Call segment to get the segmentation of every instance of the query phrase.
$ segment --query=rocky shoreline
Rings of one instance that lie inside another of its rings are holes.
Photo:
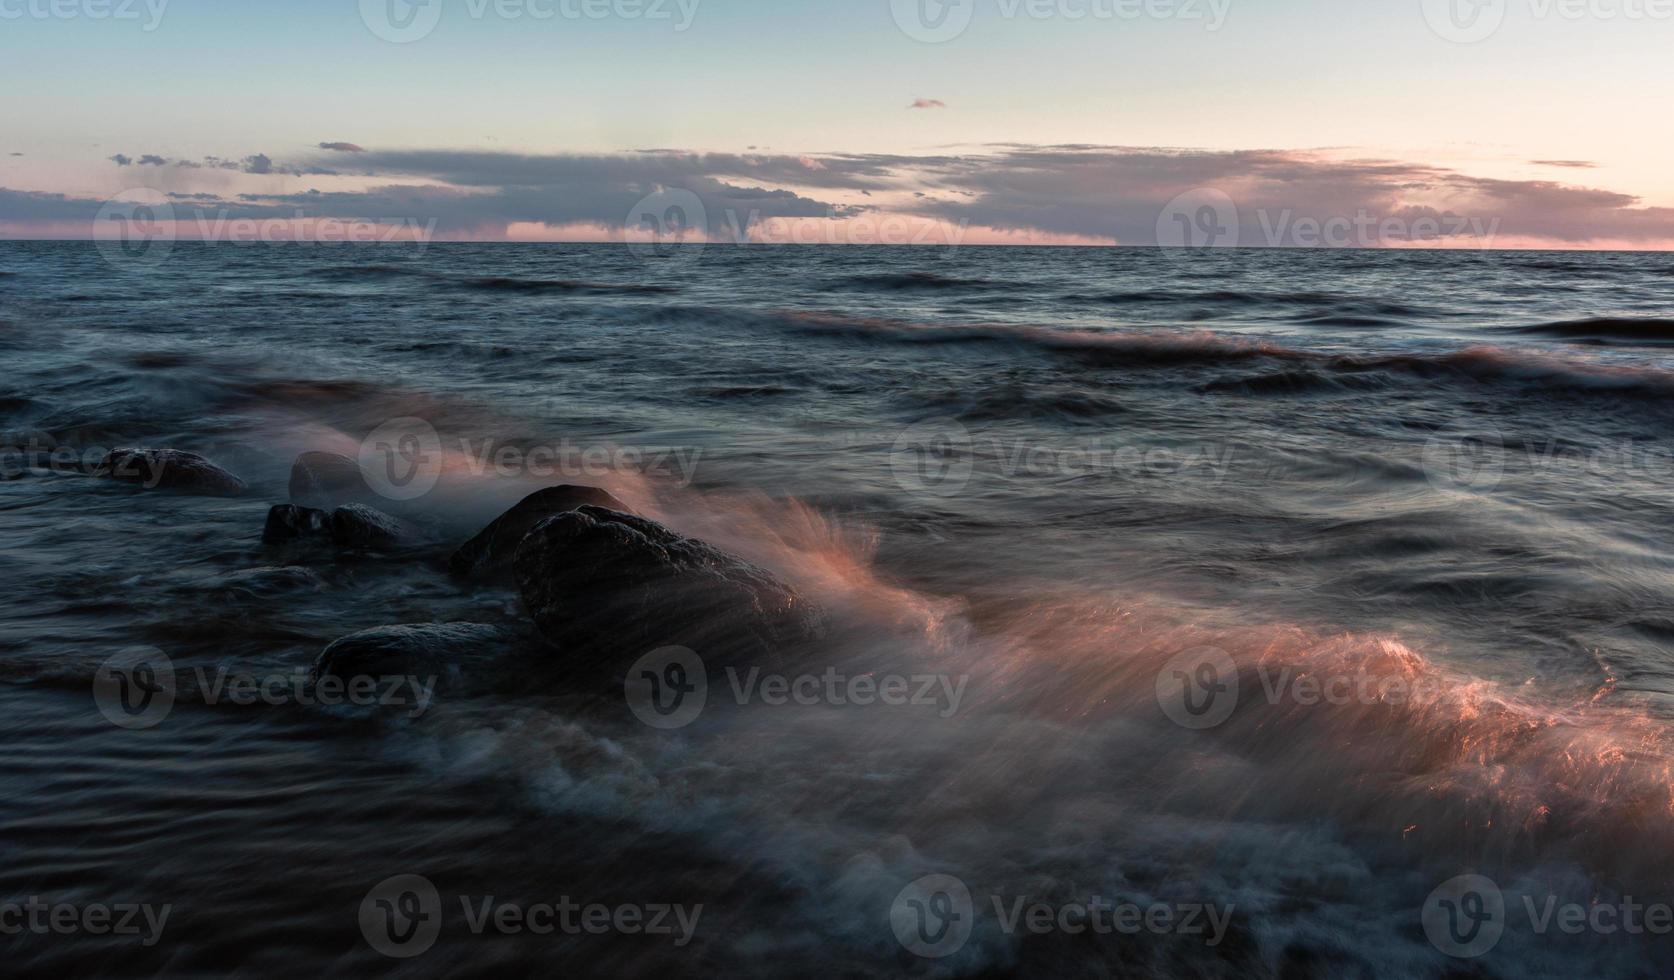
[[[457,546],[367,503],[375,498],[354,459],[332,453],[307,451],[292,464],[288,501],[271,506],[260,538],[268,551],[392,557],[443,564],[451,578],[467,589],[515,589],[528,619],[523,626],[486,623],[396,623],[352,633],[329,644],[312,664],[314,678],[431,673],[472,689],[532,672],[569,679],[577,690],[623,681],[635,661],[660,647],[679,646],[700,650],[711,669],[781,662],[824,636],[826,613],[802,592],[756,564],[638,514],[604,488],[563,484],[531,493]],[[173,449],[122,449],[109,454],[93,474],[151,490],[210,496],[248,495],[255,492],[244,480],[200,455]]]

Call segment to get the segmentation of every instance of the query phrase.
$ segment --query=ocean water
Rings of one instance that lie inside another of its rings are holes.
[[[640,975],[1375,977],[1667,976],[1674,964],[1666,928],[1565,931],[1532,911],[1674,903],[1674,258],[1661,254],[968,248],[685,247],[652,254],[608,245],[177,245],[160,261],[109,256],[89,243],[0,243],[0,579],[1,901],[170,905],[156,942],[77,931],[0,933],[8,970],[19,974]],[[643,724],[622,695],[552,679],[441,692],[423,710],[226,699],[204,678],[296,676],[339,636],[394,623],[527,623],[514,588],[450,578],[446,555],[527,492],[559,482],[606,486],[638,511],[760,564],[821,602],[834,622],[827,644],[781,673],[935,682],[904,705],[820,697],[780,704],[713,683],[702,716],[674,729]],[[441,460],[430,492],[380,502],[421,537],[389,554],[265,548],[260,531],[300,452],[375,449],[392,426],[434,434]],[[702,905],[691,936],[473,929],[465,904]],[[142,490],[83,472],[119,445],[200,452],[251,484],[231,499]],[[1224,931],[1028,929],[999,914],[1019,899],[1059,909],[1093,903],[1223,911]],[[115,725],[93,695],[102,668],[136,651],[164,653],[179,679],[172,709],[147,728]],[[414,874],[436,889],[439,932],[415,956],[387,956],[361,908],[381,882]]]

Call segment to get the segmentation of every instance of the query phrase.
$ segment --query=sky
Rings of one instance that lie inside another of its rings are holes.
[[[439,238],[593,240],[673,233],[760,241],[1057,243],[1649,248],[1674,247],[1674,136],[1664,119],[1674,88],[1674,0],[440,0],[0,0],[0,237],[90,237],[113,212],[138,208],[184,237],[421,233]]]

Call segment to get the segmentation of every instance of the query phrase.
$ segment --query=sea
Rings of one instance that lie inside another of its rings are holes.
[[[441,243],[401,245],[0,242],[0,944],[7,975],[42,976],[1576,977],[1657,977],[1674,966],[1674,257],[1659,253]],[[525,495],[558,483],[604,487],[639,513],[762,567],[820,604],[832,625],[822,649],[710,679],[702,709],[672,717],[610,690],[564,682],[566,650],[545,648],[549,671],[484,691],[469,684],[470,650],[434,684],[358,701],[311,696],[309,668],[331,642],[364,629],[439,622],[529,627],[516,584],[453,577],[447,555]],[[302,452],[339,453],[362,463],[377,506],[415,530],[412,545],[375,552],[264,546],[261,531]],[[235,497],[149,489],[98,476],[103,453],[121,447],[198,452],[250,486]],[[147,686],[111,685],[144,660]]]

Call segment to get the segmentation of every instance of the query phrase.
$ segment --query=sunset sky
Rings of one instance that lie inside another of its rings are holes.
[[[1295,244],[1272,236],[1299,218],[1393,222],[1394,239],[1425,215],[1460,235],[1406,235],[1418,244],[1659,248],[1674,245],[1674,138],[1663,120],[1674,91],[1674,7],[1654,0],[1487,0],[1464,31],[1499,25],[1474,44],[1447,39],[1446,0],[1033,0],[810,0],[428,0],[366,0],[0,0],[0,202],[0,237],[87,237],[106,199],[147,190],[186,215],[415,223],[444,238],[614,239],[647,196],[689,191],[703,203],[709,237],[731,234],[721,214],[746,214],[759,239],[863,241],[887,219],[969,241],[1154,243],[1179,195],[1233,202],[1244,244]],[[434,26],[406,44],[386,39],[390,13]],[[93,19],[102,2],[127,16]]]

